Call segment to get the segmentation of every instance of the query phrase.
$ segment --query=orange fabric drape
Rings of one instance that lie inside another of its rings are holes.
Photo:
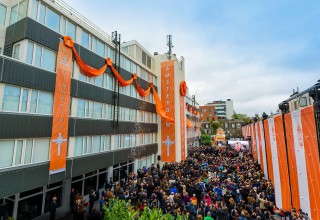
[[[192,127],[192,123],[187,117],[186,120],[186,124],[187,128],[191,128]]]
[[[156,112],[163,118],[173,124],[174,122],[174,120],[168,116],[167,115],[167,114],[158,95],[155,89],[154,88],[153,84],[150,84],[150,86],[152,90],[154,98],[156,105]]]
[[[96,69],[84,63],[83,60],[82,60],[74,47],[74,43],[70,36],[64,36],[63,39],[66,46],[72,49],[74,56],[79,67],[83,74],[90,77],[102,75],[105,71],[107,67],[107,63],[99,69]]]
[[[151,88],[150,84],[147,90],[143,90],[139,85],[136,79],[135,78],[135,82],[136,88],[140,96],[145,97],[150,93]]]
[[[106,59],[107,65],[108,67],[109,65],[115,77],[118,79],[120,86],[124,87],[129,85],[133,83],[132,82],[136,79],[137,79],[137,75],[135,74],[133,74],[131,79],[127,80],[124,80],[118,72],[113,66],[113,64],[110,58],[108,58]]]
[[[185,81],[182,81],[180,84],[180,93],[182,96],[186,96],[186,92],[187,86]]]

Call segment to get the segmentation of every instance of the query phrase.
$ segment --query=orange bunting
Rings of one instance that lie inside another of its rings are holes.
[[[180,92],[181,96],[186,96],[186,94],[187,86],[185,81],[181,81],[180,86]]]
[[[98,76],[102,75],[105,71],[107,67],[107,64],[106,64],[102,67],[100,69],[96,69],[84,63],[83,60],[82,60],[74,47],[74,43],[70,36],[64,36],[63,38],[65,46],[66,46],[72,49],[73,53],[77,63],[78,63],[79,67],[83,74],[89,77]]]
[[[187,118],[186,117],[186,122],[187,128],[191,128],[192,126],[192,122]]]
[[[154,88],[153,84],[150,85],[150,86],[152,90],[154,98],[156,105],[156,112],[163,118],[172,124],[174,123],[174,120],[168,116],[167,115],[167,114],[158,95],[155,89]]]
[[[112,60],[109,58],[105,59],[106,63],[104,66],[99,69],[94,68],[84,63],[84,61],[82,60],[74,47],[74,43],[70,36],[65,36],[63,37],[64,43],[64,45],[72,49],[73,54],[77,63],[78,64],[80,69],[83,74],[89,77],[93,77],[102,75],[105,71],[108,66],[110,67],[114,75],[117,79],[119,83],[119,85],[124,87],[125,86],[131,85],[133,81],[135,81],[135,85],[139,95],[144,97],[150,94],[150,90],[152,89],[156,106],[156,110],[157,112],[160,116],[168,121],[173,124],[174,120],[168,116],[164,108],[158,95],[155,90],[152,82],[150,82],[149,87],[148,89],[144,90],[140,87],[137,81],[137,77],[138,78],[136,74],[132,74],[132,78],[128,80],[124,80],[119,73],[113,66]]]
[[[132,84],[133,80],[137,79],[137,75],[135,74],[133,74],[131,79],[127,80],[124,80],[118,72],[113,66],[113,64],[110,58],[107,58],[106,61],[107,62],[107,66],[111,66],[110,67],[115,77],[118,79],[120,86],[124,87],[129,85]]]
[[[145,97],[148,95],[149,95],[151,89],[151,85],[150,87],[151,83],[153,86],[152,81],[150,84],[147,90],[143,90],[139,85],[136,79],[135,82],[136,88],[140,96]]]

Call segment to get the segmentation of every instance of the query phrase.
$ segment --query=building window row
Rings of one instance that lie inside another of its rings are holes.
[[[11,8],[10,17],[10,21],[9,23],[10,25],[22,19],[22,18],[26,17],[27,13],[28,0],[24,0],[20,2],[12,7]]]
[[[34,163],[46,161],[49,161],[50,138],[40,138],[38,139],[24,139],[4,140],[0,140],[0,168],[10,167],[15,166]]]
[[[152,163],[153,165],[153,160],[154,156],[153,155],[149,155],[149,156],[143,158],[139,160],[138,160],[137,164],[137,168],[140,169],[146,168],[146,169],[150,167],[151,167]]]
[[[53,107],[53,94],[37,90],[26,88],[14,86],[7,84],[0,84],[0,94],[3,94],[0,100],[0,109],[3,111],[13,112],[30,113],[49,115],[52,115]]]
[[[12,57],[21,61],[29,64],[35,66],[45,69],[49,71],[55,72],[56,66],[56,61],[57,53],[54,51],[28,40],[24,40],[14,44]]]
[[[102,152],[119,149],[132,147],[136,146],[149,144],[156,143],[157,133],[143,133],[145,134],[139,133],[141,134],[127,134],[107,135],[85,136],[76,136],[75,141],[74,148],[68,152],[69,157],[73,157]],[[72,142],[69,141],[70,147]]]

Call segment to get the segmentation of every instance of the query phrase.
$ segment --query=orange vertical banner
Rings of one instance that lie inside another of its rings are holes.
[[[263,121],[264,125],[265,138],[266,146],[267,161],[268,171],[268,176],[272,183],[274,184],[273,166],[272,157],[271,146],[270,135],[269,128],[269,124],[268,120],[265,120]]]
[[[281,179],[280,180],[281,187],[282,209],[287,211],[291,210],[291,196],[289,178],[288,170],[287,157],[285,141],[284,136],[284,132],[282,116],[280,115],[279,115],[274,117],[275,130],[276,136],[277,151],[280,177],[277,177]]]
[[[56,72],[56,79],[54,99],[53,114],[52,135],[51,139],[50,158],[50,169],[49,167],[50,174],[52,174],[65,171],[66,167],[66,158],[68,143],[68,126],[70,102],[70,86],[71,82],[72,62],[72,50],[64,45],[62,39],[59,44],[59,48],[58,52]]]
[[[319,193],[320,185],[320,170],[319,155],[316,128],[314,112],[314,106],[310,106],[301,110],[301,118],[303,135],[303,139],[305,154],[305,158],[309,193],[310,205],[311,219],[320,219],[320,191]]]
[[[164,104],[164,108],[166,112],[167,116],[175,120],[175,105],[174,100],[175,102],[174,85],[174,60],[169,60],[171,61],[166,61],[161,63],[161,99]],[[175,129],[175,125],[162,118],[161,119],[161,160],[164,162],[176,162],[176,156]]]
[[[284,117],[286,130],[286,134],[288,153],[288,164],[290,176],[291,194],[292,206],[296,208],[297,209],[301,209],[300,202],[299,185],[298,180],[298,176],[296,158],[294,140],[293,128],[292,123],[292,118],[291,113],[288,113],[284,115]]]
[[[186,135],[186,122],[185,105],[185,100],[184,96],[180,95],[180,118],[181,140],[181,160],[185,160],[186,158],[186,145],[185,141]]]

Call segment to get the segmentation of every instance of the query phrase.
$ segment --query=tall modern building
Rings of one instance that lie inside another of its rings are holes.
[[[233,102],[231,99],[227,99],[226,101],[221,100],[208,103],[203,106],[200,106],[202,116],[203,114],[202,120],[205,120],[210,121],[206,119],[209,118],[211,119],[209,120],[224,119],[231,119],[233,114],[234,114]],[[212,110],[210,111],[212,112],[207,112],[207,108],[208,110],[208,111]],[[206,116],[209,114],[208,113],[212,115]]]
[[[182,96],[179,91],[181,82],[185,80],[184,59],[178,59],[173,55],[170,60],[164,55],[153,55],[136,41],[122,43],[118,32],[114,32],[110,36],[61,0],[0,0],[0,210],[6,216],[12,216],[17,219],[47,218],[49,205],[52,197],[56,195],[58,207],[57,213],[63,214],[69,209],[70,193],[72,188],[84,195],[87,200],[90,190],[103,190],[105,181],[112,177],[114,181],[118,181],[137,169],[166,161],[179,161],[184,159],[187,153],[187,145],[193,146],[197,139],[197,133],[189,134],[186,125],[186,117],[195,122],[193,128],[197,128],[198,116],[189,115],[186,108],[188,96]],[[74,55],[69,64],[65,54],[61,58],[58,52],[61,37],[68,35],[74,40],[74,47],[85,64],[95,68],[100,68],[106,64],[105,58],[110,57],[124,81],[133,78],[133,72],[137,76],[136,81],[143,90],[147,90],[151,82],[158,93],[167,114],[175,119],[174,125],[165,121],[156,113],[156,103],[152,92],[145,97],[139,95],[134,83],[122,88],[109,66],[101,75],[94,77],[87,76],[81,71]],[[175,129],[174,136],[166,135],[164,127]],[[172,87],[167,88],[167,76],[172,73]],[[62,167],[55,168],[58,159],[62,157]],[[62,107],[66,116],[60,117]],[[61,65],[70,70],[62,71]],[[197,108],[196,99],[191,103]],[[66,77],[70,72],[68,85]]]

